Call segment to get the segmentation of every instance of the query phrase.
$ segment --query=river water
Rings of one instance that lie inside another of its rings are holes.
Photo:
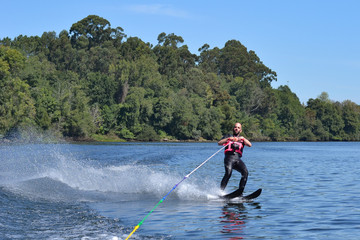
[[[133,229],[177,183],[220,148],[216,143],[130,143],[44,144],[0,144],[0,239],[125,239]],[[253,147],[244,149],[244,160],[250,173],[244,194],[263,188],[262,195],[250,202],[243,202],[238,199],[227,201],[220,200],[217,196],[221,193],[219,187],[224,172],[222,151],[213,157],[179,185],[166,198],[148,217],[130,239],[308,239],[360,239],[360,142],[270,143],[254,142]],[[234,171],[225,192],[235,191],[241,175]]]

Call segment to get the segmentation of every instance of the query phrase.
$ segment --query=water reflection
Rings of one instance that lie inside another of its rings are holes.
[[[247,215],[246,209],[243,203],[228,203],[223,207],[222,212],[222,216],[220,217],[221,221],[219,221],[223,224],[221,232],[222,233],[234,235],[238,235],[239,236],[229,238],[229,240],[242,239],[243,239],[243,230],[246,226],[246,223]]]
[[[218,217],[220,218],[220,223],[222,224],[222,228],[221,233],[228,234],[230,235],[228,239],[229,240],[233,240],[244,239],[244,231],[246,227],[246,224],[249,219],[248,215],[248,211],[243,203],[227,203],[222,209],[222,216]],[[256,208],[260,208],[261,207],[257,204],[253,203],[250,205],[252,205]]]

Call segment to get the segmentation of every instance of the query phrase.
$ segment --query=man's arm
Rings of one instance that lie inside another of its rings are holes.
[[[243,141],[246,146],[251,147],[252,145],[250,141],[245,138],[246,137],[240,136],[242,137],[230,137],[221,139],[218,143],[218,145],[222,145],[225,144],[228,140],[237,142],[239,141]]]
[[[244,137],[243,138],[242,136],[238,138],[243,141],[246,146],[251,147],[252,145],[250,141]]]
[[[225,138],[221,139],[219,142],[218,140],[218,145],[222,145],[226,143],[227,142],[229,138]]]

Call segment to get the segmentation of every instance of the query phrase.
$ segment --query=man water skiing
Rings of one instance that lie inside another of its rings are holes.
[[[228,134],[223,137],[218,143],[218,145],[227,145],[225,148],[225,156],[224,160],[225,174],[221,182],[221,190],[225,189],[230,178],[232,174],[232,170],[234,169],[241,173],[242,176],[239,185],[240,196],[244,191],[248,176],[248,171],[245,164],[241,159],[243,151],[245,145],[249,147],[252,146],[251,142],[244,137],[239,135],[242,131],[242,125],[239,123],[235,123],[233,130],[233,135]]]

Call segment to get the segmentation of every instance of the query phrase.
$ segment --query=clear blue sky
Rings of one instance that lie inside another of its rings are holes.
[[[97,1],[89,0],[85,1],[77,0],[48,1],[40,0],[28,1],[16,0],[10,1],[0,0],[1,11],[0,18],[0,38],[8,37],[13,38],[21,34],[29,36],[41,36],[43,32],[54,31],[58,34],[63,30],[69,31],[71,25],[89,15],[94,14],[107,19],[113,28],[122,27],[127,35],[133,37],[138,37],[144,41],[157,45],[157,37],[161,32],[172,33],[182,37],[192,53],[198,54],[198,49],[206,43],[212,48],[217,47],[222,48],[227,41],[233,39],[238,40],[250,50],[255,51],[265,65],[278,73],[278,82],[271,84],[275,89],[280,85],[289,85],[292,91],[296,93],[302,103],[306,103],[309,98],[316,98],[324,91],[328,93],[331,100],[338,101],[350,100],[360,105],[360,1],[354,0],[234,0],[227,1],[197,0],[158,0],[107,0]]]

